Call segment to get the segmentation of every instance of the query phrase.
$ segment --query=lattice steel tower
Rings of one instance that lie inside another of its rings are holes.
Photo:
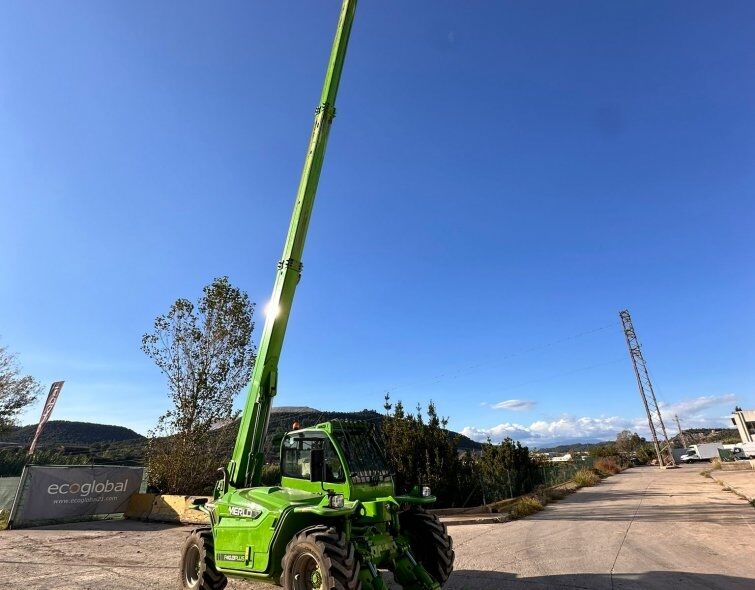
[[[632,323],[631,317],[628,310],[620,311],[620,316],[630,356],[637,381],[638,387],[647,415],[649,428],[659,463],[659,467],[676,467],[666,430],[657,401],[644,357]]]
[[[675,419],[679,432],[680,441],[682,445],[685,449],[688,447],[687,441],[682,428],[678,415],[674,415]]]

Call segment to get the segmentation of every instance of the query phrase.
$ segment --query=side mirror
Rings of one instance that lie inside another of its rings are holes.
[[[320,482],[325,480],[325,462],[324,449],[311,449],[310,454],[310,482]]]

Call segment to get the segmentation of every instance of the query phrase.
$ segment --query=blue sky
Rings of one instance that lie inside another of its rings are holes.
[[[582,437],[610,437],[626,425],[643,431],[642,413],[617,314],[624,307],[631,311],[662,401],[688,425],[719,425],[734,405],[755,406],[753,266],[755,119],[755,6],[747,2],[560,2],[360,1],[333,129],[304,259],[305,266],[281,363],[278,405],[307,405],[323,409],[380,408],[386,389],[409,406],[434,399],[452,427],[477,437],[513,435],[532,444]],[[337,17],[337,0],[220,3],[4,2],[0,8],[0,338],[41,381],[67,380],[54,417],[121,424],[145,433],[168,405],[164,379],[139,348],[140,337],[176,297],[196,298],[211,278],[225,274],[262,306],[269,296]],[[22,417],[35,423],[39,405]]]

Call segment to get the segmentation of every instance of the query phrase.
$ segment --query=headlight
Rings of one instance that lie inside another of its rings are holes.
[[[333,509],[340,509],[344,507],[344,496],[341,494],[333,494],[328,496],[328,506]]]
[[[422,496],[425,497],[429,497],[431,494],[431,490],[429,486],[423,486],[422,489]]]

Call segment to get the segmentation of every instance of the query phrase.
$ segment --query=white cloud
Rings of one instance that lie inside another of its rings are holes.
[[[641,424],[636,422],[618,417],[576,417],[565,415],[553,421],[534,421],[529,426],[513,423],[502,423],[490,428],[482,428],[466,427],[460,432],[476,441],[483,442],[489,438],[494,442],[498,442],[507,436],[530,445],[545,446],[551,444],[557,444],[561,441],[577,439],[596,440],[607,440],[615,438],[616,434],[624,429],[640,430]]]
[[[514,411],[528,411],[534,408],[536,401],[526,400],[512,399],[510,400],[506,400],[490,405],[491,408],[496,409],[504,409]]]
[[[460,433],[479,442],[484,442],[489,438],[495,442],[499,442],[505,438],[510,437],[517,440],[523,440],[531,435],[528,427],[519,424],[511,423],[503,423],[491,428],[480,429],[472,427],[465,427]]]
[[[669,404],[660,401],[660,406],[662,413],[667,414],[672,418],[674,414],[678,414],[682,418],[691,419],[699,416],[701,411],[709,408],[726,404],[733,405],[737,400],[737,396],[733,394],[700,396]]]
[[[555,420],[537,420],[528,425],[506,422],[487,428],[469,426],[464,428],[461,433],[476,441],[483,442],[489,438],[494,442],[499,442],[507,436],[531,446],[544,447],[582,440],[588,442],[603,440],[613,440],[619,432],[626,429],[637,433],[644,437],[650,437],[646,418],[642,416],[629,419],[617,416],[604,416],[596,417],[563,415]],[[727,418],[722,416],[719,410],[708,416],[703,410],[735,402],[737,398],[732,394],[702,396],[683,400],[670,404],[661,404],[661,410],[669,437],[677,433],[673,421],[674,414],[679,414],[684,427],[727,427]],[[510,409],[515,409],[504,404],[516,405],[530,403],[522,400],[508,400],[492,406]]]

